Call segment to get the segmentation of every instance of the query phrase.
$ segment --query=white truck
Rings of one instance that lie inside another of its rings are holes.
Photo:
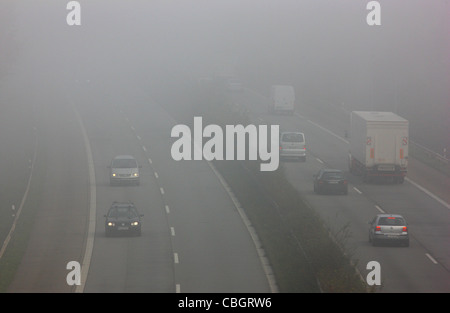
[[[350,173],[361,176],[365,182],[369,182],[373,177],[389,177],[396,183],[403,183],[405,177],[407,172],[409,139],[409,122],[405,119],[392,112],[362,111],[351,111],[350,139],[349,137],[350,149],[348,163]]]
[[[270,90],[270,94],[269,113],[275,113],[286,112],[292,114],[294,113],[295,96],[295,92],[293,87],[288,85],[273,85]]]

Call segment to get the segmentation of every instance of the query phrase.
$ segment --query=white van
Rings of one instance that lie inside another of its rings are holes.
[[[304,162],[306,160],[306,156],[305,137],[303,133],[299,132],[282,132],[280,135],[280,155],[279,153],[280,158],[297,158]]]
[[[271,85],[270,96],[269,113],[277,113],[286,112],[292,114],[294,113],[295,93],[293,87],[288,85]]]

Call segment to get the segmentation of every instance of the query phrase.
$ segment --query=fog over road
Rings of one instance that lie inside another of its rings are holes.
[[[303,0],[249,0],[135,1],[115,0],[81,1],[81,26],[67,26],[67,0],[5,0],[0,3],[0,193],[1,242],[6,237],[14,220],[14,209],[20,204],[30,173],[30,162],[37,142],[36,168],[27,204],[35,214],[27,249],[8,292],[72,292],[76,289],[66,284],[67,261],[83,261],[88,241],[93,243],[87,280],[83,282],[84,292],[269,292],[274,290],[270,275],[238,210],[216,174],[206,162],[175,162],[170,154],[170,130],[177,123],[164,107],[183,115],[190,110],[199,78],[212,76],[224,67],[242,80],[247,90],[233,99],[250,109],[253,118],[290,128],[304,129],[311,146],[309,153],[328,164],[345,170],[345,145],[312,122],[342,131],[344,122],[326,114],[334,108],[345,110],[386,110],[396,112],[409,120],[411,139],[440,153],[450,147],[450,62],[450,2],[445,0],[381,0],[381,26],[367,26],[367,1]],[[348,199],[319,198],[310,194],[310,176],[322,165],[310,157],[306,164],[289,163],[284,165],[292,181],[328,220],[334,214],[351,224],[354,235],[350,243],[363,267],[371,258],[378,257],[385,263],[392,278],[386,281],[386,292],[448,291],[448,210],[410,184],[398,186],[365,186],[355,179],[351,181],[364,195],[351,190]],[[399,210],[412,220],[416,234],[410,249],[373,250],[366,242],[366,219],[377,211],[372,204],[377,204],[388,210]],[[143,237],[104,238],[103,215],[113,200],[133,201],[144,214]],[[117,154],[133,154],[142,165],[142,185],[109,187],[107,164]],[[268,117],[264,110],[270,85],[280,83],[294,85],[299,103],[296,117]],[[89,153],[86,149],[86,137],[89,142],[95,177],[94,188],[89,173]],[[435,257],[440,268],[426,258],[425,253]],[[95,224],[89,224],[92,211],[95,216]],[[89,225],[95,225],[95,234],[89,233]]]

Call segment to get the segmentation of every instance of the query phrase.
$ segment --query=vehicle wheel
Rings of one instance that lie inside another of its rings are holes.
[[[343,193],[344,195],[348,195],[348,189],[346,189]]]
[[[313,189],[314,193],[317,193],[317,189],[315,184],[314,183]]]
[[[304,157],[300,157],[300,159],[302,162],[306,162],[306,156],[302,156]]]
[[[409,239],[405,241],[404,244],[405,247],[409,247],[410,243],[409,244]]]

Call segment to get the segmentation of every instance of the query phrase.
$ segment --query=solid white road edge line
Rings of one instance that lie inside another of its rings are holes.
[[[94,165],[92,153],[90,143],[81,117],[74,106],[74,111],[81,129],[85,146],[85,149],[88,162],[89,179],[90,185],[90,195],[89,212],[88,231],[85,248],[83,260],[81,266],[81,284],[76,286],[75,292],[80,293],[84,291],[85,284],[86,282],[91,260],[94,242],[95,235],[96,215],[96,185]]]
[[[272,293],[278,293],[278,287],[276,283],[275,276],[272,270],[269,262],[265,256],[265,253],[261,243],[254,229],[251,225],[251,223],[245,213],[242,209],[240,204],[234,195],[226,182],[222,176],[217,170],[211,162],[206,161],[219,180],[222,185],[229,196],[242,219],[251,237],[256,249],[257,253],[259,257],[264,271],[270,287]]]

